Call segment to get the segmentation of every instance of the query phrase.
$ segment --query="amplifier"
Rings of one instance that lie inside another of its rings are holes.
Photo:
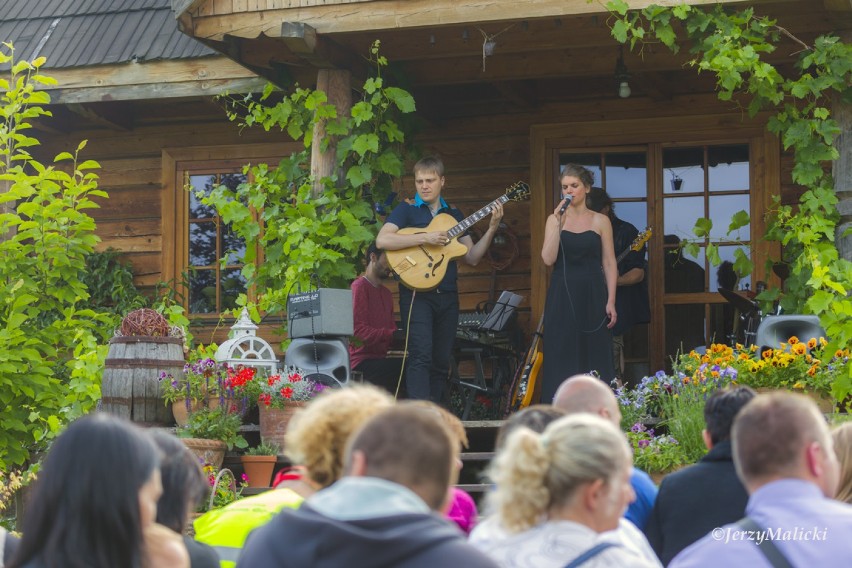
[[[351,336],[354,332],[352,298],[351,289],[339,289],[321,288],[307,292],[289,295],[287,305],[288,327],[288,334],[291,339],[316,336]]]

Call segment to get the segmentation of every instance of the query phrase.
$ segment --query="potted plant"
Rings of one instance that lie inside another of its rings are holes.
[[[665,475],[679,469],[691,461],[675,438],[669,435],[656,435],[654,429],[647,429],[642,423],[636,423],[626,434],[633,449],[633,461],[635,467],[647,472],[654,480],[658,484]]]
[[[204,407],[189,413],[187,424],[177,429],[177,434],[188,448],[195,452],[204,462],[220,467],[224,459],[225,451],[235,447],[242,449],[247,447],[247,442],[239,432],[242,422],[241,414],[232,411],[228,405],[222,405],[215,408]]]
[[[166,405],[171,405],[173,415],[178,426],[184,426],[187,421],[188,414],[203,407],[214,408],[219,405],[219,396],[225,394],[227,380],[229,373],[229,368],[225,363],[220,364],[210,357],[201,356],[208,348],[199,347],[194,353],[197,357],[184,365],[183,375],[176,378],[170,373],[164,372],[160,374],[161,391],[163,400]]]
[[[242,457],[240,458],[246,474],[249,487],[269,487],[271,479],[280,451],[280,447],[274,443],[262,443],[259,445],[248,449]]]
[[[261,438],[264,443],[274,443],[283,448],[286,429],[292,416],[309,401],[321,393],[327,387],[321,383],[309,379],[301,369],[292,366],[284,368],[280,373],[264,377],[255,375],[242,386],[248,398],[258,405]]]

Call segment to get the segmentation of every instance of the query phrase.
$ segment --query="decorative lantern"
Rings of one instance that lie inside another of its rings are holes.
[[[230,338],[221,344],[217,350],[215,356],[216,361],[226,363],[233,368],[240,365],[260,369],[268,369],[270,374],[276,374],[278,362],[273,350],[269,343],[256,335],[258,326],[253,323],[246,308],[243,308],[240,316],[231,329]]]

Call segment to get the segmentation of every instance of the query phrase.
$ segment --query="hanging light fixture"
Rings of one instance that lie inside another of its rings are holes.
[[[621,98],[628,98],[632,92],[628,82],[630,76],[623,59],[623,47],[621,47],[615,70],[615,79],[618,86],[618,96]]]

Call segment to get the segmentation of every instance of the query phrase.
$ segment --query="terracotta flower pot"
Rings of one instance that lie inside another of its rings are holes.
[[[277,460],[277,456],[251,455],[243,455],[241,460],[245,473],[248,478],[248,487],[269,487],[272,476]]]
[[[194,438],[180,438],[184,445],[194,453],[202,460],[218,469],[220,468],[223,462],[227,446],[224,442],[217,440]]]
[[[274,408],[268,407],[263,404],[259,405],[259,423],[261,440],[265,444],[277,444],[279,448],[284,448],[284,437],[290,421],[294,414],[307,404],[304,402],[293,402],[282,408]]]
[[[188,413],[186,403],[186,399],[179,399],[172,403],[172,412],[177,426],[182,427],[186,425],[188,420]],[[208,408],[214,409],[219,407],[219,396],[209,396],[207,404]],[[195,399],[190,406],[193,412],[197,410],[201,407],[201,402]]]

